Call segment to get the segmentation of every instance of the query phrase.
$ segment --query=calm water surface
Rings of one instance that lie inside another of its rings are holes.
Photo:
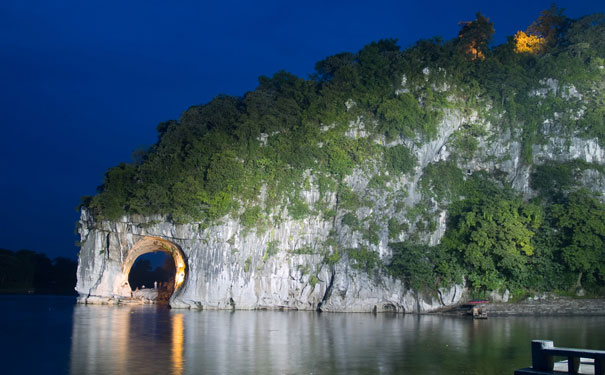
[[[173,310],[155,306],[91,306],[75,305],[75,298],[42,296],[0,296],[0,353],[2,374],[66,373],[77,374],[501,374],[511,375],[515,369],[530,365],[530,339],[552,339],[556,345],[605,349],[605,317],[543,318],[493,318],[483,321],[450,317],[385,314],[348,314],[300,312],[240,311],[233,312]]]

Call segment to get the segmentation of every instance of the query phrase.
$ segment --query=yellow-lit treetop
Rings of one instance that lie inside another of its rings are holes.
[[[538,36],[526,33],[522,31],[518,31],[515,36],[515,52],[520,53],[540,54],[544,52],[546,46],[546,42],[545,38],[538,37]]]
[[[520,53],[542,54],[546,52],[548,48],[555,44],[557,34],[565,23],[566,18],[563,14],[563,9],[559,9],[553,4],[549,9],[542,11],[538,19],[531,24],[525,32],[519,31],[515,36],[515,52]]]

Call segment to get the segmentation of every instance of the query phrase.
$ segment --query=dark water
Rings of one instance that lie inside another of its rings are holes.
[[[530,339],[551,339],[559,346],[605,349],[605,317],[543,318],[492,318],[482,321],[450,317],[383,314],[348,314],[300,312],[238,311],[184,311],[152,306],[76,306],[74,298],[41,296],[0,296],[0,374],[51,374],[60,373],[83,374],[502,374],[511,375],[515,369],[530,365]]]

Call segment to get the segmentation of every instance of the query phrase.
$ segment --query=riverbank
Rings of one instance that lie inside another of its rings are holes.
[[[532,298],[518,302],[496,303],[489,303],[484,307],[490,317],[501,316],[499,317],[512,316],[605,316],[605,298],[585,299],[549,296],[540,298]],[[470,309],[464,305],[460,305],[445,311],[438,312],[438,314],[451,315],[466,315]]]
[[[488,316],[518,316],[529,315],[536,316],[577,315],[596,316],[605,315],[605,299],[601,298],[597,299],[583,299],[564,297],[550,297],[539,299],[530,299],[515,303],[491,303],[487,306]]]

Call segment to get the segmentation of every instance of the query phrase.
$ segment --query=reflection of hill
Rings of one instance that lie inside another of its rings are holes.
[[[149,374],[279,374],[290,373],[347,374],[374,373],[437,374],[511,374],[514,369],[528,366],[530,353],[529,344],[531,339],[547,337],[570,346],[597,348],[605,347],[605,318],[497,318],[481,321],[451,317],[390,314],[322,314],[306,312],[239,311],[235,312],[175,310],[153,306],[80,306],[75,306],[71,361],[71,374],[101,374],[126,373]]]
[[[169,309],[150,306],[120,306],[116,307],[85,305],[76,305],[74,311],[74,319],[70,373],[75,374],[161,374],[182,373],[172,369],[183,368],[183,364],[173,362],[182,351],[183,337],[181,318],[179,327],[179,314],[171,314]]]

